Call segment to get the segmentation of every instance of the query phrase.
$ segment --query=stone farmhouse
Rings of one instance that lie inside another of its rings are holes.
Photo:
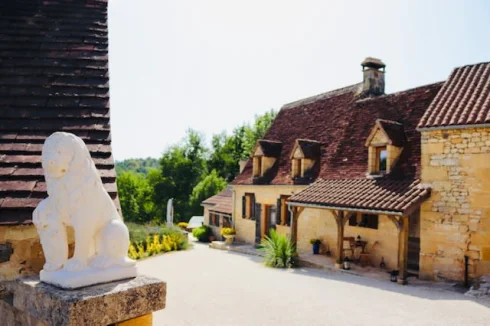
[[[358,236],[365,243],[371,264],[378,267],[382,262],[390,269],[399,271],[398,282],[405,283],[408,272],[418,274],[420,278],[438,280],[463,280],[467,265],[470,278],[490,273],[490,62],[456,68],[446,81],[423,86],[391,94],[385,94],[385,64],[379,59],[367,58],[362,62],[363,82],[284,105],[263,139],[259,140],[245,167],[232,183],[233,201],[232,211],[238,240],[256,245],[272,228],[291,237],[301,254],[311,251],[310,239],[320,239],[322,243],[321,253],[328,252],[337,259],[338,268],[345,257],[354,254],[349,247]]]
[[[43,142],[54,131],[66,131],[76,134],[86,142],[108,192],[117,203],[116,178],[111,148],[109,102],[107,0],[89,0],[82,2],[54,1],[4,1],[0,3],[0,281],[33,274],[38,274],[45,262],[36,229],[32,224],[32,212],[39,202],[47,196],[40,156]],[[73,245],[73,235],[70,231],[70,241]]]
[[[204,209],[204,224],[210,226],[216,239],[221,239],[221,229],[225,227],[232,227],[232,208],[233,204],[232,197],[232,192],[231,187],[228,187],[216,195],[209,198],[202,202],[201,205]]]

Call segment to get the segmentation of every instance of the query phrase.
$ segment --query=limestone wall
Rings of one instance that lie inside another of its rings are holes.
[[[36,229],[34,225],[20,225],[18,226],[0,226],[0,245],[4,248],[11,247],[12,251],[11,255],[5,259],[0,259],[0,281],[11,280],[18,277],[38,274],[44,264],[45,260],[43,254],[42,249]],[[68,233],[70,248],[70,255],[72,254],[74,246],[73,230],[69,228]]]
[[[242,196],[246,193],[254,193],[256,202],[265,205],[277,205],[277,199],[282,195],[291,195],[298,192],[307,186],[287,185],[276,186],[274,185],[233,185],[233,191],[235,191],[234,214],[233,218],[235,223],[236,234],[236,239],[243,242],[254,244],[255,242],[255,221],[253,220],[242,218]],[[290,227],[275,227],[282,233],[287,233]]]
[[[473,277],[490,273],[490,128],[478,128],[474,129],[457,129],[446,131],[422,131],[422,183],[430,185],[432,189],[432,195],[421,207],[421,241],[420,276],[429,279],[450,279],[461,280],[464,276],[464,255],[468,255],[470,259],[470,276]]]
[[[300,254],[305,253],[309,253],[313,250],[309,241],[313,238],[321,239],[322,243],[320,253],[325,253],[328,247],[331,250],[332,257],[336,257],[337,243],[337,227],[335,219],[331,211],[325,209],[305,208],[298,218],[298,236],[297,247]],[[397,229],[391,220],[386,216],[380,214],[378,222],[378,229],[373,229],[346,225],[344,232],[345,237],[351,236],[356,237],[360,235],[362,239],[368,242],[367,249],[371,249],[372,256],[372,261],[375,266],[378,266],[383,256],[388,269],[396,269],[398,265],[398,233]]]

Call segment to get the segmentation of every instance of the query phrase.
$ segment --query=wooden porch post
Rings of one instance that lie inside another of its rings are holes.
[[[337,268],[342,268],[343,258],[343,248],[344,226],[344,212],[340,210],[337,214],[335,211],[332,211],[334,215],[335,219],[337,223],[337,258],[335,266]]]
[[[407,284],[407,270],[408,248],[408,216],[401,216],[399,222],[399,235],[398,258],[398,263],[399,273],[397,282],[400,284]]]
[[[297,243],[297,232],[298,228],[297,223],[297,211],[298,211],[297,207],[293,206],[292,208],[291,206],[291,240],[294,245],[298,244]]]

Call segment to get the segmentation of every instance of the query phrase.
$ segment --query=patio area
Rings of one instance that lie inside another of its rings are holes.
[[[371,266],[365,266],[361,267],[358,263],[351,262],[349,271],[347,270],[335,267],[336,262],[334,257],[318,254],[307,253],[299,255],[299,262],[302,267],[306,267],[324,270],[331,272],[340,273],[358,276],[366,277],[382,281],[390,281],[390,270]],[[214,241],[208,245],[210,248],[214,249],[231,251],[250,255],[261,256],[265,255],[262,251],[249,244],[236,242],[231,245],[227,245],[224,241]],[[409,275],[408,283],[428,283],[419,280],[413,275]]]

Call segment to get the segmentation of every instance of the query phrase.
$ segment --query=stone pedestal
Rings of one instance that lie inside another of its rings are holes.
[[[166,301],[166,283],[160,280],[144,276],[139,276],[132,279],[119,281],[87,287],[75,290],[64,290],[39,281],[38,277],[23,278],[5,284],[5,289],[0,291],[0,316],[2,316],[1,325],[29,325],[115,325],[151,325],[152,317],[152,312],[163,309]]]

